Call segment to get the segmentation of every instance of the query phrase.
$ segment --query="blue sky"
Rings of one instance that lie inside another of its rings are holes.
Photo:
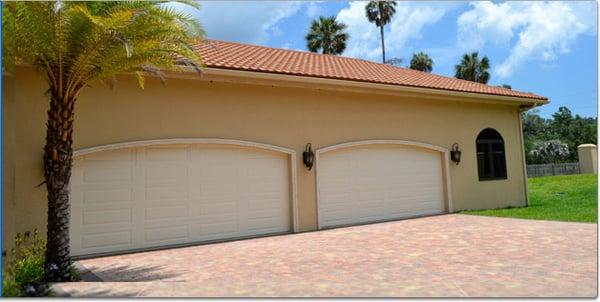
[[[386,53],[388,58],[394,57],[403,58],[405,66],[414,52],[425,51],[434,61],[433,73],[449,76],[454,76],[454,66],[465,52],[477,51],[491,60],[491,85],[510,84],[513,89],[532,92],[549,97],[552,103],[540,108],[540,113],[547,118],[561,106],[566,106],[578,115],[597,117],[597,3],[590,2],[398,2],[396,15],[386,29]],[[377,61],[381,61],[381,54],[378,28],[366,21],[363,10],[366,2],[354,1],[308,1],[302,2],[280,1],[201,1],[201,11],[192,12],[201,22],[209,38],[301,50],[306,50],[304,38],[311,20],[320,16],[336,16],[338,20],[347,24],[350,37],[347,48],[343,55]]]

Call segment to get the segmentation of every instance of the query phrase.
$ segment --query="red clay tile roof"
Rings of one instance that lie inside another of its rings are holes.
[[[539,95],[502,88],[418,71],[359,59],[330,55],[325,55],[308,52],[283,49],[213,40],[205,40],[195,46],[207,67],[271,73],[348,80],[413,87],[437,89],[453,91],[516,97],[541,100],[547,100],[547,98]]]

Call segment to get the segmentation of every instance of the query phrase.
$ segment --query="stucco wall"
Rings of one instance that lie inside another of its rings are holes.
[[[350,141],[373,139],[394,139],[416,141],[449,148],[456,142],[463,152],[460,165],[450,164],[450,176],[454,210],[523,206],[526,202],[519,128],[519,110],[517,105],[486,104],[334,91],[177,79],[168,79],[165,87],[157,79],[147,79],[145,90],[140,90],[135,79],[123,76],[112,90],[101,85],[86,89],[80,96],[76,106],[75,149],[129,141],[168,138],[224,138],[266,143],[294,149],[300,156],[306,143],[310,141],[315,149]],[[44,187],[35,187],[43,180],[42,149],[44,141],[47,104],[44,80],[29,71],[22,69],[17,72],[13,105],[9,99],[3,102],[4,109],[14,110],[14,118],[5,120],[4,126],[14,129],[14,137],[4,136],[5,150],[15,150],[2,161],[14,163],[14,174],[5,169],[3,185],[14,188],[14,195],[3,194],[5,215],[14,217],[14,222],[9,219],[4,221],[3,231],[5,247],[13,230],[45,229],[46,204]],[[488,127],[498,130],[505,140],[508,179],[482,182],[478,180],[475,147],[475,140],[479,132]],[[302,165],[302,157],[298,156],[297,171],[299,226],[301,231],[315,230],[317,224],[315,181],[315,170],[309,171]]]

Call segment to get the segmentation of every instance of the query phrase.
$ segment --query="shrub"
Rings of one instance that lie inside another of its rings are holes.
[[[36,229],[32,235],[23,236],[18,233],[15,239],[15,248],[12,249],[12,261],[8,262],[6,270],[3,274],[2,286],[3,292],[3,296],[11,297],[20,296],[37,296],[44,292],[45,288],[43,284],[45,252],[45,240],[39,236]]]
[[[538,163],[557,163],[563,161],[569,157],[569,149],[568,145],[563,143],[559,140],[549,140],[535,143],[530,153],[531,157]]]
[[[25,236],[18,234],[15,238],[15,248],[11,249],[12,255],[12,260],[8,262],[5,273],[3,271],[2,288],[2,296],[8,297],[31,296],[43,296],[49,294],[44,279],[44,269],[46,242],[38,233],[35,229],[32,236],[27,232]],[[80,281],[79,273],[74,266],[70,266],[70,271],[71,281]]]
[[[81,281],[81,277],[79,272],[74,265],[71,265],[69,271],[69,273],[71,280],[69,280],[74,282],[77,281]]]
[[[2,296],[5,297],[17,297],[22,296],[21,291],[21,286],[11,277],[5,275],[6,273],[3,274],[2,287]]]

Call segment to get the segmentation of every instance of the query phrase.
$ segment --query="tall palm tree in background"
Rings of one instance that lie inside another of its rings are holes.
[[[318,52],[320,51],[324,54],[340,55],[346,48],[346,43],[350,36],[345,31],[347,25],[341,22],[336,21],[336,16],[326,17],[321,16],[318,20],[312,20],[309,31],[305,37],[308,50],[312,52]]]
[[[28,64],[42,75],[48,84],[49,109],[43,159],[45,183],[48,201],[47,242],[45,258],[45,277],[47,281],[69,281],[70,256],[69,223],[70,216],[69,187],[73,153],[72,145],[73,141],[74,107],[82,89],[96,82],[113,83],[118,73],[132,73],[137,77],[139,85],[143,88],[145,75],[163,76],[162,70],[193,70],[200,72],[201,59],[191,47],[203,36],[200,26],[195,19],[164,6],[159,2],[134,1],[126,2],[3,2],[2,34],[3,42],[3,69],[12,70],[15,64]],[[198,9],[196,2],[182,1]]]
[[[366,15],[369,22],[373,23],[380,28],[381,41],[382,49],[382,63],[386,63],[385,55],[384,32],[384,26],[390,22],[392,18],[395,13],[396,1],[369,1],[365,8],[366,10]]]
[[[470,54],[464,54],[461,60],[458,65],[455,65],[455,78],[462,79],[485,84],[489,81],[490,75],[489,70],[490,66],[489,64],[489,60],[486,55],[480,60],[478,57],[478,52],[474,52]]]
[[[420,53],[413,54],[413,56],[410,63],[410,69],[412,69],[430,73],[432,71],[433,61],[427,54],[423,52],[418,52]]]

